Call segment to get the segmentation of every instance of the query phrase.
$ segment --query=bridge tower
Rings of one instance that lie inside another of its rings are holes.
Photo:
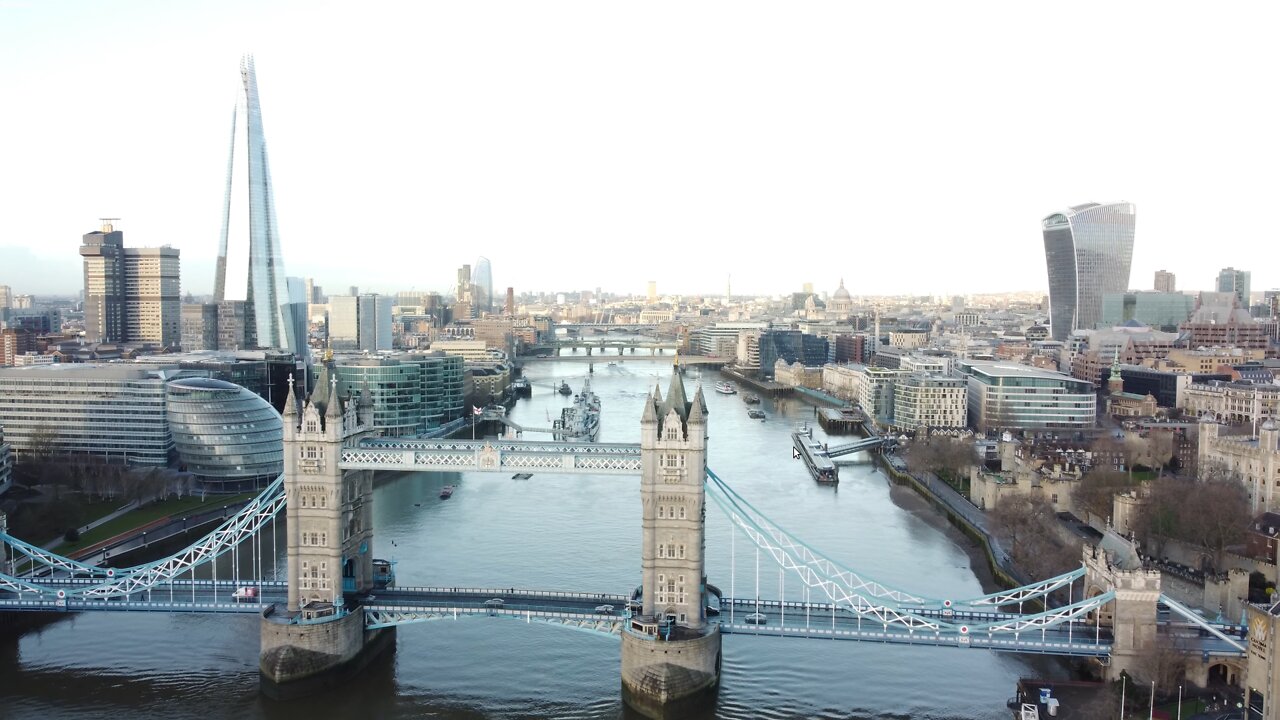
[[[700,387],[688,402],[682,379],[674,371],[665,401],[657,387],[646,400],[641,420],[642,577],[642,607],[622,636],[622,687],[624,703],[650,718],[682,717],[714,701],[718,689],[721,660],[721,640],[717,624],[706,622],[705,529],[705,490],[707,434],[707,409]]]
[[[336,376],[325,366],[310,398],[299,409],[292,378],[284,412],[284,467],[286,510],[288,605],[284,608],[273,606],[264,611],[261,626],[260,675],[264,691],[273,696],[293,696],[334,682],[359,669],[394,638],[394,633],[364,630],[363,613],[351,607],[358,596],[373,589],[372,544],[372,471],[343,471],[339,467],[342,445],[372,433],[372,407],[366,393],[358,403],[338,397]]]
[[[1145,654],[1155,648],[1157,641],[1157,606],[1161,592],[1161,576],[1159,571],[1143,569],[1131,545],[1109,532],[1100,545],[1083,547],[1086,597],[1092,597],[1114,589],[1116,596],[1109,609],[1103,609],[1095,615],[1094,621],[1111,627],[1113,636],[1111,660],[1106,673],[1108,680],[1116,680],[1126,669],[1131,676],[1146,677]]]

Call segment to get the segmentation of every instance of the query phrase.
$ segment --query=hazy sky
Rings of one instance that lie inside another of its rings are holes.
[[[1089,201],[1134,201],[1139,214],[1131,287],[1150,288],[1155,269],[1174,271],[1180,289],[1209,289],[1219,267],[1251,269],[1255,291],[1280,285],[1280,238],[1271,217],[1280,194],[1278,4],[865,2],[481,2],[416,3],[0,1],[0,195],[9,229],[0,240],[0,283],[31,294],[80,289],[79,238],[103,216],[120,217],[127,245],[171,244],[182,251],[184,292],[211,292],[240,54],[254,52],[287,273],[313,277],[328,289],[446,289],[460,264],[491,257],[495,289],[552,290],[595,288],[642,294],[649,279],[663,292],[722,292],[730,273],[735,293],[785,293],[807,281],[831,291],[842,276],[852,293],[945,294],[1047,288],[1039,220],[1057,208]]]

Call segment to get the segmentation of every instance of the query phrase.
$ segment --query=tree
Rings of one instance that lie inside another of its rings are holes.
[[[992,530],[997,536],[1006,541],[1011,559],[1034,580],[1046,579],[1065,572],[1079,565],[1080,542],[1065,542],[1056,531],[1057,517],[1052,505],[1040,495],[1023,494],[1004,497],[988,515]]]
[[[967,440],[948,436],[935,436],[918,439],[909,446],[906,455],[906,461],[909,469],[913,472],[931,472],[953,485],[962,485],[970,467],[977,463],[976,454],[973,443]]]
[[[1247,494],[1237,475],[1219,466],[1209,466],[1201,469],[1201,480],[1193,481],[1166,477],[1150,482],[1148,500],[1140,510],[1135,522],[1135,528],[1152,555],[1159,555],[1162,540],[1174,539],[1196,547],[1209,557],[1214,570],[1220,571],[1225,568],[1225,554],[1228,547],[1242,542],[1251,516]]]
[[[1083,475],[1072,491],[1072,498],[1074,505],[1098,517],[1111,518],[1113,511],[1113,499],[1115,495],[1129,489],[1134,486],[1127,474],[1113,470],[1109,465],[1095,467]]]

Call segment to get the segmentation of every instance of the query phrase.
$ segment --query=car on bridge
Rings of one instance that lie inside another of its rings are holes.
[[[594,611],[596,614],[609,615],[613,615],[615,612],[615,607],[610,604],[603,604],[595,607]]]
[[[503,608],[505,603],[502,598],[493,598],[483,603],[484,607],[490,609],[499,609]]]
[[[748,615],[744,618],[744,622],[748,624],[762,625],[767,623],[767,617],[762,613],[756,612]]]

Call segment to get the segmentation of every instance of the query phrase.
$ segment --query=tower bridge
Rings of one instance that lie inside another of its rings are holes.
[[[175,555],[131,568],[105,568],[79,563],[0,532],[6,547],[0,574],[0,610],[259,613],[261,642],[260,674],[264,691],[285,696],[315,680],[350,672],[390,645],[399,625],[447,620],[496,618],[564,627],[620,639],[624,702],[648,717],[672,717],[713,697],[719,685],[723,635],[768,635],[1051,654],[1103,659],[1108,675],[1141,670],[1144,653],[1165,642],[1200,660],[1200,674],[1223,665],[1254,687],[1270,688],[1269,663],[1254,662],[1248,648],[1269,658],[1277,617],[1251,607],[1251,635],[1239,626],[1210,622],[1161,594],[1159,572],[1126,568],[1108,553],[1087,549],[1080,569],[1030,585],[971,598],[934,598],[887,586],[835,561],[780,528],[706,466],[707,410],[700,388],[691,400],[674,374],[665,397],[656,387],[643,404],[640,443],[472,441],[379,438],[372,431],[369,398],[343,402],[327,369],[311,398],[299,403],[291,384],[285,411],[285,473],[257,498],[203,539]],[[642,532],[639,589],[629,593],[534,588],[380,587],[373,558],[372,479],[376,471],[544,472],[639,476]],[[705,569],[705,514],[708,503],[725,513],[741,538],[803,588],[806,602],[736,597],[710,584]],[[284,510],[286,570],[266,569],[265,557],[274,558],[274,522]],[[231,575],[218,578],[217,558],[230,553]],[[247,544],[257,552],[248,561],[231,552]]]

